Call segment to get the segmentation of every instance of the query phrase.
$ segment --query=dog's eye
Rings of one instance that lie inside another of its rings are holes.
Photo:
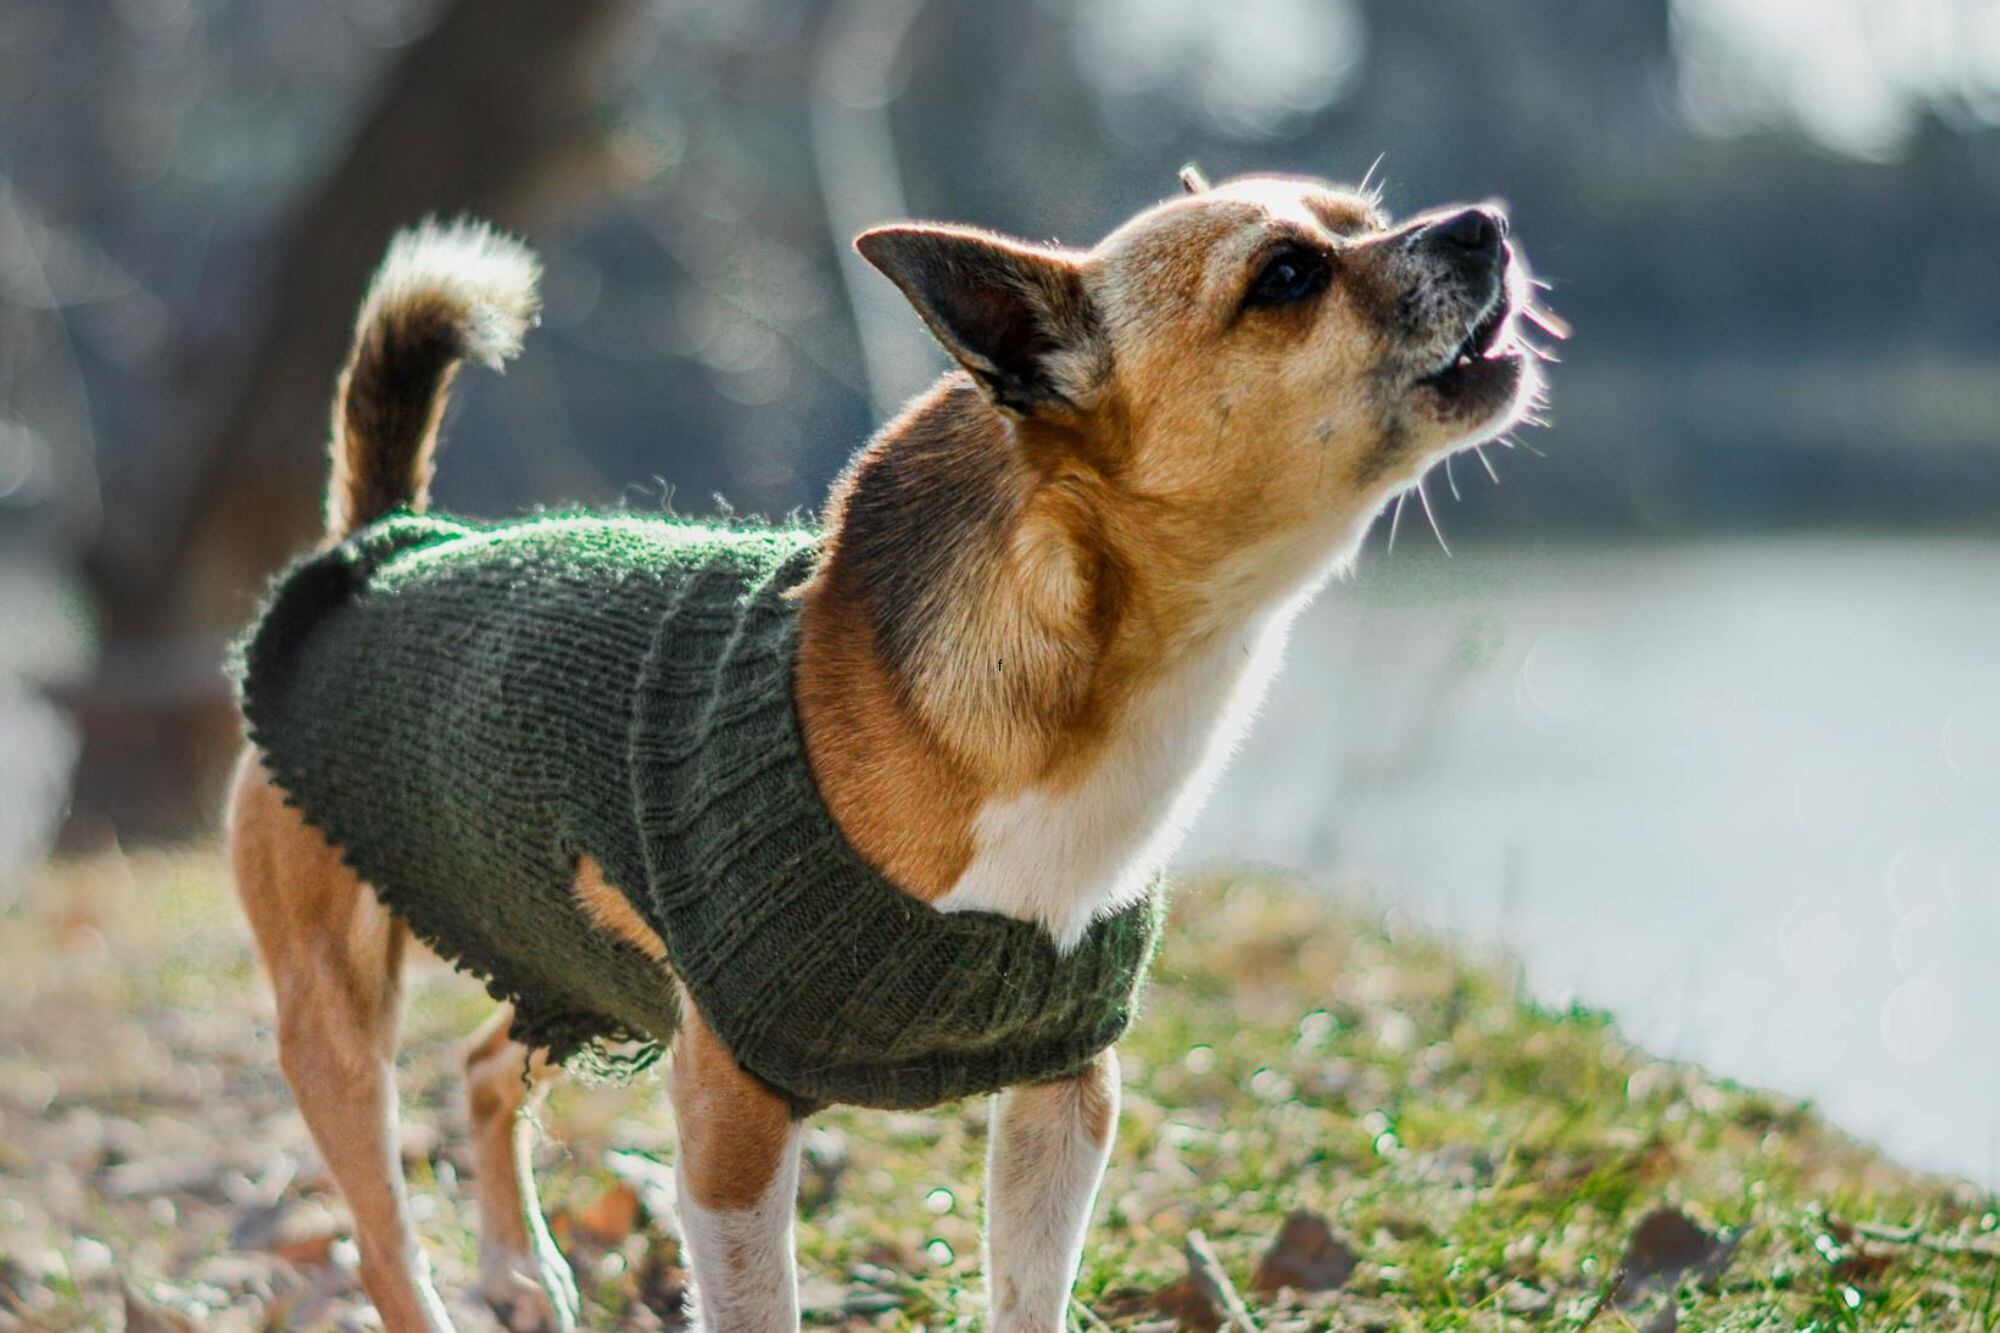
[[[1297,302],[1317,294],[1326,287],[1331,272],[1324,256],[1303,247],[1286,247],[1267,261],[1252,282],[1246,296],[1246,304],[1253,306],[1280,306]]]

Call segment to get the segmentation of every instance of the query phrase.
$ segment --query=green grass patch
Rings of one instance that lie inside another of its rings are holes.
[[[1166,1328],[1203,1319],[1200,1307],[1174,1306],[1190,1232],[1201,1231],[1259,1328],[1985,1329],[2000,1326],[2000,1209],[1969,1187],[1903,1170],[1826,1126],[1809,1108],[1649,1058],[1591,1011],[1552,1012],[1521,1001],[1511,973],[1353,904],[1269,880],[1217,879],[1184,885],[1143,1015],[1123,1047],[1125,1106],[1072,1309],[1076,1329]],[[362,1308],[338,1204],[276,1075],[269,1003],[212,853],[83,861],[47,871],[0,927],[0,1213],[0,1327],[98,1328],[114,1322],[122,1288],[211,1328],[337,1327]],[[978,1328],[978,1239],[985,1104],[976,1102],[921,1115],[835,1111],[812,1124],[798,1232],[803,1296],[814,1323],[857,1328]],[[578,1267],[592,1327],[672,1327],[682,1288],[671,1215],[672,1122],[662,1087],[644,1080],[626,1089],[562,1086],[544,1110],[543,1198]],[[465,1296],[476,1257],[455,1048],[488,1007],[477,987],[431,964],[414,979],[403,1065],[410,1177],[441,1285],[466,1328],[491,1327]],[[1352,1263],[1333,1290],[1260,1290],[1252,1279],[1286,1218],[1299,1211],[1321,1217]],[[1679,1238],[1663,1250],[1633,1236],[1650,1213]]]

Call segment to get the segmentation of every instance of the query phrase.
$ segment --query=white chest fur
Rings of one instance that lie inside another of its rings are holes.
[[[1135,902],[1174,851],[1249,722],[1279,662],[1293,608],[1289,606],[1235,633],[1218,635],[1130,705],[1113,738],[1084,780],[1057,790],[1036,789],[987,803],[975,820],[976,853],[953,887],[933,905],[943,911],[983,910],[1040,923],[1065,950],[1080,941],[1094,918]]]

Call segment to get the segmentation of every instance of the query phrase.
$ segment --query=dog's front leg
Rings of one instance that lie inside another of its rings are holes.
[[[1092,1206],[1112,1144],[1119,1102],[1119,1074],[1115,1053],[1107,1048],[1086,1072],[1069,1080],[1009,1089],[994,1100],[987,1172],[985,1255],[993,1333],[1060,1333]]]
[[[691,1003],[683,1003],[684,1025],[674,1049],[671,1087],[679,1140],[676,1168],[682,1235],[704,1327],[712,1333],[788,1333],[798,1327],[794,1274],[793,1223],[798,1182],[799,1128],[784,1100],[742,1069],[703,1022]]]

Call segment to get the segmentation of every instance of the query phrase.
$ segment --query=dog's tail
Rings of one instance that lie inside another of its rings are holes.
[[[426,503],[439,424],[458,365],[468,358],[498,370],[516,351],[538,308],[539,262],[526,246],[478,221],[428,222],[397,234],[370,286],[359,314],[352,351],[338,383],[332,421],[332,466],[327,503],[328,533],[337,539],[399,507],[421,509]]]

